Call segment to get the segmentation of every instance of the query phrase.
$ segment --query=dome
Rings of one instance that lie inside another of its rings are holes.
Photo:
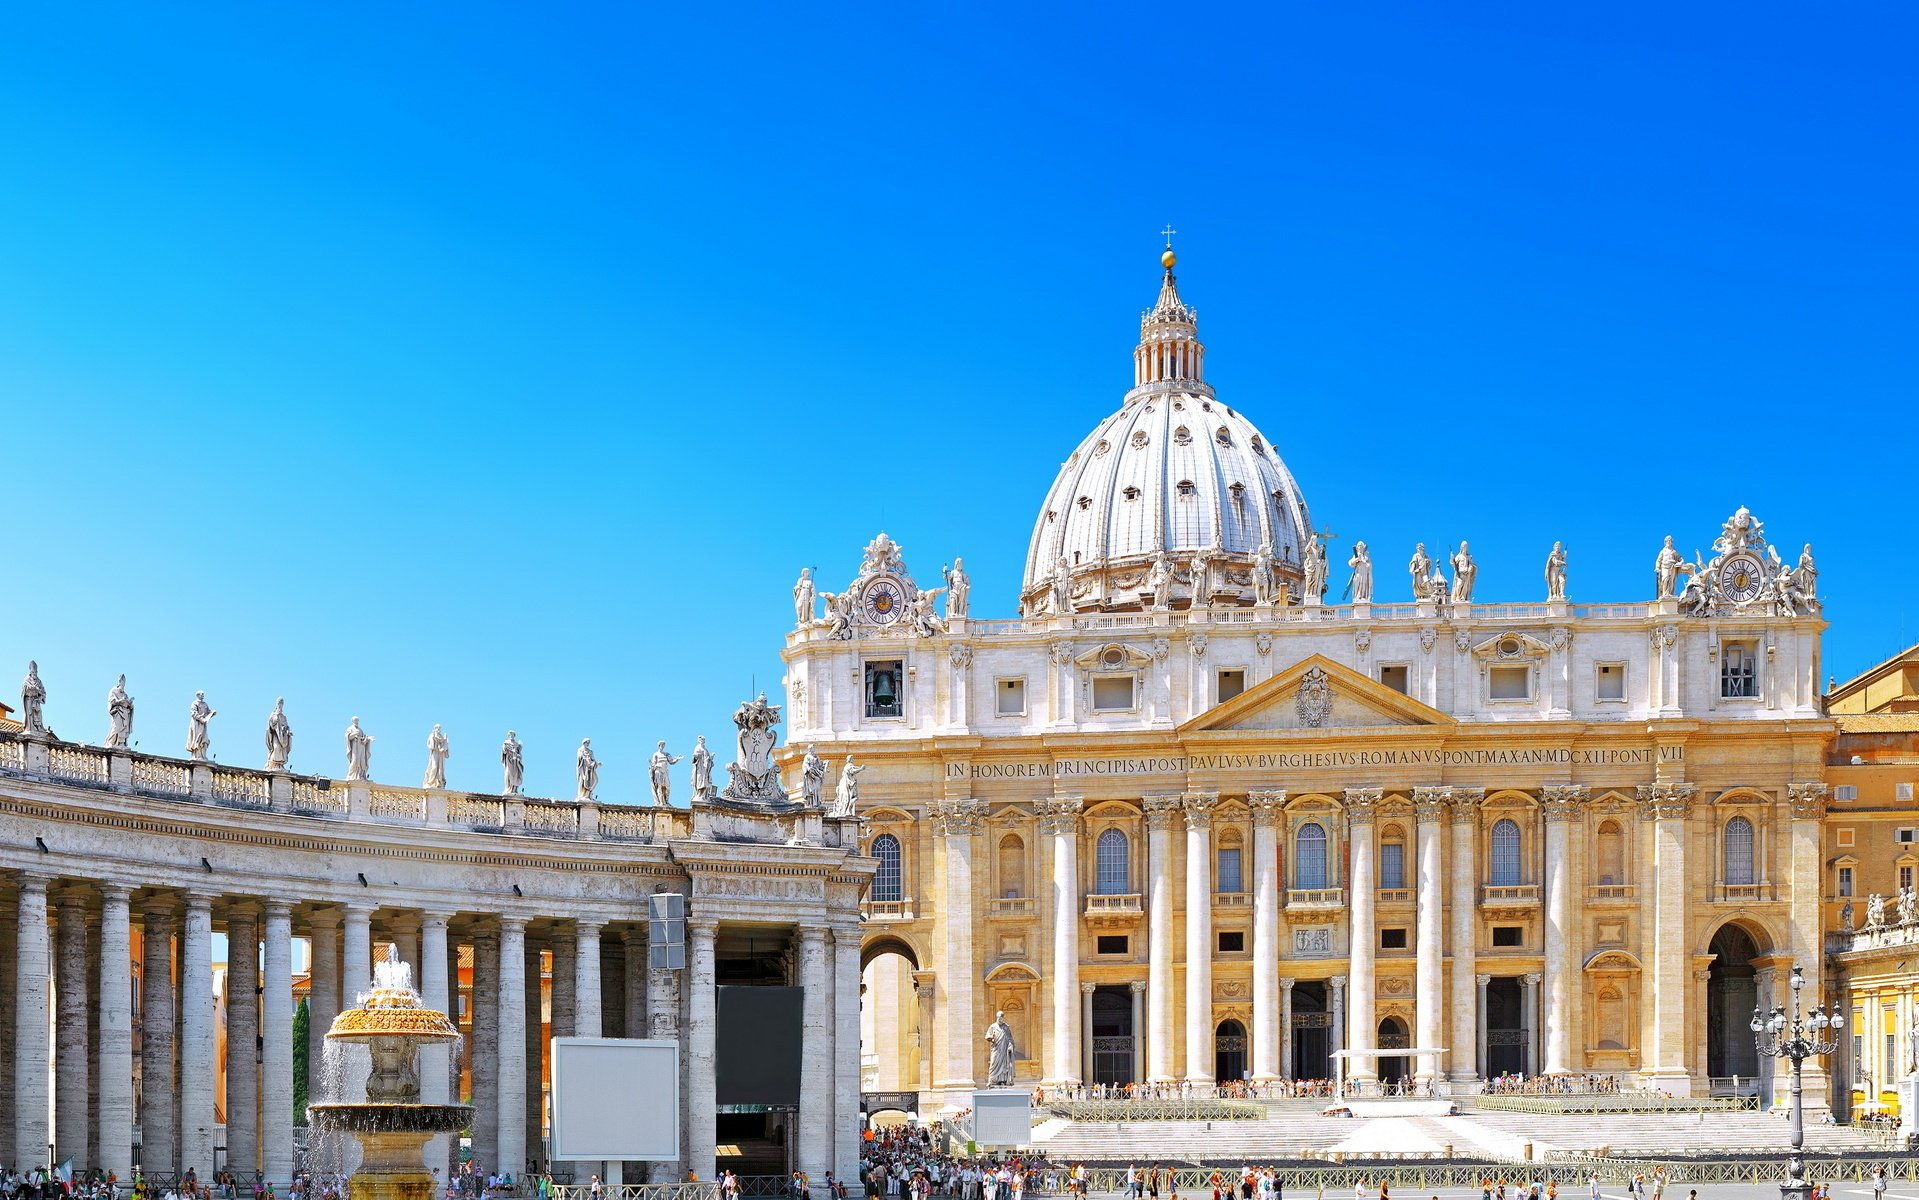
[[[1197,314],[1181,300],[1169,267],[1155,307],[1144,314],[1135,359],[1135,385],[1118,409],[1088,434],[1061,467],[1035,523],[1022,586],[1022,612],[1060,612],[1062,579],[1069,611],[1125,611],[1160,604],[1185,608],[1199,590],[1201,604],[1253,604],[1266,596],[1254,579],[1262,545],[1272,557],[1275,579],[1297,588],[1312,535],[1308,509],[1296,483],[1270,441],[1247,418],[1221,402],[1203,378],[1204,347],[1197,341]],[[1152,569],[1163,554],[1164,571]]]

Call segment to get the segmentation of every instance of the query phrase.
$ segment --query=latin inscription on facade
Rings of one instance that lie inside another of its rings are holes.
[[[1169,774],[1215,771],[1420,766],[1428,767],[1527,766],[1645,766],[1684,763],[1684,746],[1670,746],[1608,749],[1557,747],[1458,749],[1429,748],[1238,753],[957,763],[947,764],[948,780],[1064,779],[1085,777]]]

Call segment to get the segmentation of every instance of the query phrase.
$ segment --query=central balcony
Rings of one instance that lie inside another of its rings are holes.
[[[1288,908],[1303,909],[1335,909],[1345,907],[1345,890],[1341,888],[1321,888],[1319,889],[1289,889],[1286,894],[1286,904]]]
[[[1537,906],[1539,902],[1539,885],[1484,885],[1481,890],[1481,905],[1486,906],[1506,907],[1527,906]]]
[[[1117,926],[1131,925],[1139,921],[1142,915],[1142,895],[1135,893],[1118,894],[1093,894],[1086,897],[1084,914],[1089,923],[1098,925]]]
[[[862,916],[869,921],[891,921],[910,920],[914,918],[913,901],[909,899],[892,901],[863,901],[860,905]]]

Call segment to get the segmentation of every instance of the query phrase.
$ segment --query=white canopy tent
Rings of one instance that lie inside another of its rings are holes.
[[[1346,1064],[1350,1060],[1364,1060],[1371,1062],[1383,1058],[1403,1057],[1416,1059],[1422,1056],[1431,1056],[1436,1068],[1440,1056],[1450,1052],[1446,1047],[1412,1047],[1407,1048],[1362,1050],[1358,1049],[1341,1049],[1332,1053],[1336,1075],[1335,1096],[1344,1099],[1345,1093]],[[1450,1094],[1443,1078],[1435,1069],[1434,1080],[1434,1095]]]

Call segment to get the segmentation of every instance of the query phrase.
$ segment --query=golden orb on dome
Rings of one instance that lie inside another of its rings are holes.
[[[1170,270],[1176,265],[1176,255],[1172,249],[1168,248],[1162,253],[1161,260],[1163,267]]]

